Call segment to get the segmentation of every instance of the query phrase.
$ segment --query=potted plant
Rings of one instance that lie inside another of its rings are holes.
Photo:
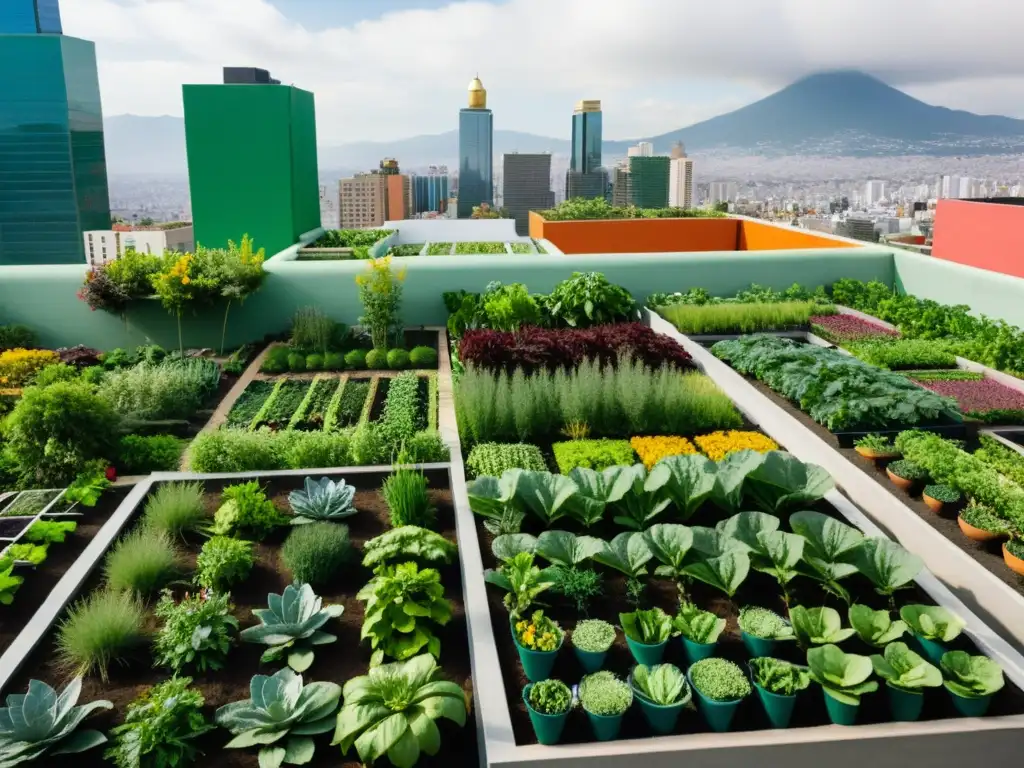
[[[858,636],[865,644],[875,648],[883,648],[890,643],[899,639],[903,636],[907,629],[906,623],[901,620],[892,620],[888,610],[874,610],[867,606],[859,604],[855,604],[850,607],[848,614],[851,625]]]
[[[679,613],[673,619],[673,629],[680,634],[687,659],[691,665],[703,659],[713,656],[718,639],[726,625],[726,620],[721,618],[710,612],[701,610],[689,602],[681,604]]]
[[[672,620],[661,608],[655,608],[648,610],[640,610],[630,613],[620,614],[619,618],[629,647],[635,659],[639,664],[654,665],[661,662],[667,643],[672,631]]]
[[[838,725],[855,725],[861,695],[876,691],[878,687],[877,681],[869,680],[873,671],[872,661],[869,657],[846,653],[834,645],[825,645],[808,650],[807,658],[811,678],[822,686],[826,707],[832,722]]]
[[[592,619],[578,622],[571,635],[571,642],[576,656],[586,673],[592,673],[601,669],[608,651],[616,638],[616,630],[610,623],[600,620]]]
[[[902,607],[900,611],[901,618],[908,626],[927,657],[934,663],[939,663],[944,653],[949,650],[948,644],[960,635],[966,623],[960,616],[941,606],[930,606],[913,604]]]
[[[642,713],[653,733],[660,735],[668,734],[673,731],[681,711],[691,700],[692,694],[683,672],[671,664],[661,664],[650,667],[641,664],[635,667],[630,676],[630,682],[635,698],[639,701]]]
[[[942,510],[944,505],[950,505],[955,504],[961,500],[961,494],[956,489],[944,484],[930,484],[926,485],[922,493],[922,499],[932,512],[938,513]]]
[[[891,482],[902,490],[909,491],[917,484],[924,482],[928,479],[927,470],[912,461],[906,460],[898,460],[889,464],[886,469],[887,474]]]
[[[790,722],[798,693],[809,686],[811,679],[807,668],[785,661],[769,657],[752,658],[748,664],[755,689],[770,722],[773,728],[787,728]]]
[[[578,688],[579,700],[589,720],[596,739],[600,741],[614,740],[620,732],[623,715],[634,700],[631,686],[606,669],[583,677]]]
[[[924,699],[924,688],[941,686],[943,681],[942,674],[939,669],[911,650],[902,642],[893,642],[885,647],[883,654],[875,654],[870,657],[875,674],[885,680],[892,720],[903,722],[919,720],[922,711]]]
[[[1003,687],[1005,683],[1002,670],[996,662],[985,656],[973,656],[963,651],[950,651],[943,655],[940,662],[945,687],[950,694],[955,707],[961,715],[976,717],[983,716],[988,710],[993,695]]]
[[[572,692],[566,684],[557,679],[549,679],[534,683],[527,684],[523,690],[522,696],[538,741],[541,745],[551,745],[559,742],[567,717],[573,702]]]
[[[813,645],[838,644],[846,640],[854,634],[855,630],[851,628],[843,628],[840,614],[835,609],[828,607],[818,607],[806,608],[802,606],[793,606],[790,610],[790,617],[793,630],[800,647],[806,649]]]
[[[1024,541],[1015,537],[1011,537],[1008,541],[1003,543],[1002,550],[1004,561],[1009,568],[1018,574],[1024,576]]]
[[[738,621],[741,631],[744,644],[753,657],[767,657],[772,655],[777,642],[795,639],[795,634],[791,625],[782,617],[767,609],[759,607],[744,607],[740,612]]]
[[[523,669],[530,682],[537,682],[548,678],[554,665],[556,657],[565,636],[559,625],[545,615],[542,610],[538,610],[528,619],[513,619],[512,632]]]
[[[869,434],[854,441],[854,445],[856,452],[863,457],[873,461],[892,458],[900,456],[900,452],[895,447],[890,439],[877,434]]]
[[[961,530],[967,537],[975,541],[983,542],[997,539],[1007,536],[1012,530],[1012,526],[1005,518],[1001,517],[990,507],[972,502],[958,515],[958,523]]]
[[[743,699],[750,695],[752,689],[747,678],[735,663],[721,658],[711,657],[697,662],[691,666],[687,674],[688,681],[697,694],[701,713],[710,728],[716,732],[724,732],[728,731],[736,711]]]

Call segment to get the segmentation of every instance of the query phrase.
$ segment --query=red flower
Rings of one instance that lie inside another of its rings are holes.
[[[106,468],[105,475],[107,480],[114,483],[117,479],[117,472],[115,467],[111,465]]]

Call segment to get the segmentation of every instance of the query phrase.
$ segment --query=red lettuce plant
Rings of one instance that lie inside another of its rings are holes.
[[[813,332],[835,343],[856,341],[874,337],[881,337],[885,336],[898,337],[899,333],[855,316],[842,314],[811,316],[810,321]]]
[[[980,380],[931,380],[917,381],[920,385],[938,394],[954,398],[963,412],[968,416],[989,422],[1017,423],[1024,422],[1024,394],[991,379]]]

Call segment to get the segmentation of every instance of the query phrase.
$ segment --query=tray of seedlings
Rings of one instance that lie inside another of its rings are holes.
[[[448,469],[435,464],[383,472],[347,468],[313,476],[285,472],[242,481],[236,476],[168,475],[152,483],[115,542],[81,584],[73,601],[3,687],[7,709],[0,710],[0,764],[77,765],[158,765],[277,766],[283,764],[346,766],[389,761],[394,766],[445,766],[478,764],[467,635]],[[24,724],[20,717],[27,712],[50,713],[50,726]]]

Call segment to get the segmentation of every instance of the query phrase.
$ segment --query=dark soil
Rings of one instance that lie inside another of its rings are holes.
[[[313,665],[304,675],[305,681],[326,680],[343,684],[350,679],[367,673],[370,656],[369,644],[359,642],[364,604],[355,599],[356,592],[372,577],[371,572],[357,563],[331,587],[317,590],[326,604],[342,603],[346,612],[324,628],[339,637],[336,644],[318,647]],[[108,685],[93,676],[85,679],[80,704],[100,698],[113,702],[114,710],[89,718],[89,727],[105,730],[123,721],[127,705],[147,688],[168,678],[168,671],[150,668],[148,657],[128,667],[111,666]],[[259,660],[264,646],[240,642],[231,650],[226,670],[193,676],[194,684],[205,696],[207,717],[211,722],[217,706],[249,698],[249,682],[253,674],[273,674],[281,665],[262,665]],[[257,561],[251,576],[231,594],[242,629],[257,624],[251,609],[265,607],[268,592],[280,593],[292,581],[279,562],[279,550],[290,529],[285,526],[256,547]],[[461,685],[469,698],[472,694],[467,630],[459,565],[455,564],[440,569],[443,584],[454,611],[449,625],[439,629],[444,677]],[[358,547],[390,528],[387,508],[378,491],[383,475],[352,476],[357,489],[355,504],[361,513],[347,520],[353,544]],[[422,756],[418,765],[427,768],[445,768],[478,766],[475,719],[471,710],[464,730],[445,720],[437,721],[442,734],[442,748],[436,757]],[[222,750],[231,737],[219,728],[201,740],[205,756],[195,763],[223,768],[256,768],[256,749]],[[23,690],[32,676],[56,686],[68,679],[55,665],[54,633],[50,634],[33,654],[10,688],[10,692]],[[447,538],[456,541],[454,515],[446,472],[429,473],[432,499],[438,510],[438,529]],[[317,751],[311,766],[356,768],[359,764],[354,748],[344,759],[331,743],[332,733],[316,737]],[[273,479],[265,490],[280,508],[287,508],[287,493],[302,486],[303,477]],[[83,768],[106,765],[99,749],[64,760],[52,760],[53,765]],[[212,511],[220,503],[220,489],[227,483],[207,482],[208,506]],[[202,540],[187,542],[186,561],[193,567]],[[100,585],[100,576],[93,574],[82,594]]]
[[[27,517],[0,517],[0,538],[7,538],[12,539],[22,532],[21,531],[34,521],[34,515]]]
[[[46,599],[52,590],[129,492],[129,488],[113,488],[103,494],[95,507],[91,508],[76,507],[84,512],[81,518],[56,518],[62,520],[75,520],[79,523],[75,531],[67,535],[64,542],[50,544],[46,560],[35,568],[17,568],[15,573],[24,577],[24,582],[19,588],[11,605],[0,608],[0,649],[6,649]]]
[[[369,414],[369,421],[373,422],[377,421],[382,417],[388,390],[391,382],[390,378],[380,377],[378,380],[373,402]]]
[[[350,378],[346,383],[339,402],[337,418],[337,426],[346,427],[354,425],[359,421],[371,384],[369,379],[354,379]]]

